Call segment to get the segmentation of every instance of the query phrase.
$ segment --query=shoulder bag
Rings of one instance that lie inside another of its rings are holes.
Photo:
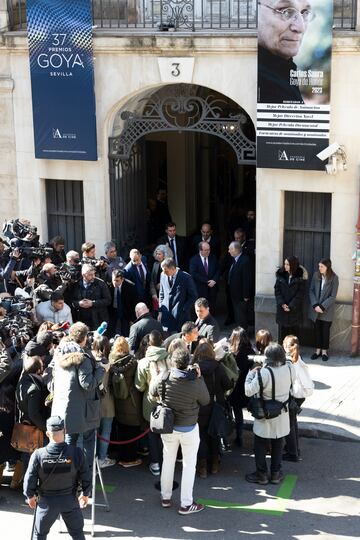
[[[232,417],[231,408],[227,401],[225,405],[218,403],[216,399],[216,394],[215,375],[213,372],[214,394],[214,402],[212,408],[210,419],[207,432],[210,437],[215,438],[225,438],[230,436],[233,431],[234,427],[234,422]]]
[[[247,408],[252,415],[255,419],[264,419],[265,417],[264,407],[263,392],[263,384],[261,374],[259,369],[257,372],[257,378],[258,376],[260,390],[259,395],[255,395],[250,397]]]
[[[13,429],[10,443],[13,448],[21,452],[32,453],[35,449],[43,447],[44,437],[44,433],[37,426],[27,423],[15,422]],[[39,388],[34,378],[30,376],[33,383]]]
[[[274,375],[272,369],[268,366],[265,368],[270,372],[272,383],[272,400],[264,400],[264,410],[266,419],[272,419],[278,417],[281,413],[283,409],[287,410],[286,407],[288,403],[288,399],[286,402],[281,402],[275,399],[275,380]]]
[[[165,394],[166,390],[165,383],[169,376],[168,374],[166,377],[161,380],[162,391],[161,394],[161,401],[154,409],[151,413],[150,418],[150,429],[153,433],[164,434],[169,434],[173,433],[174,421],[174,414],[172,409],[165,404]]]

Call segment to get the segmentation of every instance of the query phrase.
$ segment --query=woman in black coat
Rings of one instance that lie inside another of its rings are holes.
[[[212,474],[216,474],[219,470],[220,442],[219,438],[214,438],[208,435],[208,428],[212,411],[212,406],[216,396],[216,401],[221,404],[225,405],[225,392],[232,388],[232,382],[229,378],[223,366],[216,360],[213,346],[208,340],[202,340],[195,350],[194,354],[193,363],[198,363],[210,396],[210,404],[200,407],[198,420],[200,436],[200,444],[198,452],[198,470],[200,478],[207,478],[208,459],[210,461]]]
[[[302,319],[302,307],[305,295],[305,289],[303,275],[303,270],[299,265],[298,257],[290,256],[284,259],[283,267],[276,272],[276,280],[274,288],[277,308],[276,315],[276,321],[279,327],[279,342],[282,342],[285,337],[290,334],[298,336],[299,329]]]
[[[252,346],[249,338],[245,330],[241,327],[236,327],[233,331],[230,337],[230,352],[234,355],[239,371],[239,377],[234,388],[234,389],[229,398],[229,402],[233,409],[235,418],[236,434],[235,442],[240,448],[242,445],[243,415],[243,408],[247,407],[249,399],[245,394],[245,380],[249,370],[253,368],[253,359],[248,357],[254,356],[256,354]]]

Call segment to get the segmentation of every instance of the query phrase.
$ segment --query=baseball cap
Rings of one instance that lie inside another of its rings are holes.
[[[60,418],[62,417],[56,416],[52,416],[47,420],[46,425],[46,427],[48,432],[55,432],[64,430],[64,420]]]

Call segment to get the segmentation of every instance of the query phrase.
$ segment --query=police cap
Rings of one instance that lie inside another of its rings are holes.
[[[48,432],[55,432],[64,430],[64,420],[62,419],[58,416],[51,416],[47,421],[46,423],[46,427]]]

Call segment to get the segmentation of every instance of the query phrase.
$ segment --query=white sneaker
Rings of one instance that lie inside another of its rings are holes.
[[[150,463],[149,468],[150,472],[155,476],[159,476],[161,471],[160,464],[158,463]]]
[[[115,460],[107,457],[102,460],[99,459],[98,461],[101,469],[104,468],[112,466],[116,464],[116,460]]]

